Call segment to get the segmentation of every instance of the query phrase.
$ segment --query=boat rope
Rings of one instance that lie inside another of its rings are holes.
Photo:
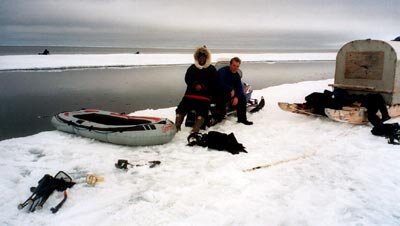
[[[242,170],[244,172],[249,172],[254,171],[259,169],[268,168],[286,163],[309,158],[316,155],[317,154],[317,150],[323,145],[321,144],[320,143],[317,147],[313,148],[313,150],[307,153],[304,153],[303,155],[292,158],[282,160],[271,163],[258,166]],[[341,136],[345,136],[350,131],[346,130],[333,137],[327,141],[333,141],[337,139],[337,138]],[[352,125],[351,128],[352,128],[358,125]],[[323,143],[326,144],[326,142]]]
[[[243,170],[243,172],[248,172],[253,171],[258,169],[267,168],[275,166],[286,163],[299,160],[301,159],[305,159],[315,155],[317,152],[316,148],[315,150],[311,151],[313,152],[303,154],[303,155],[288,159],[282,160],[275,162],[263,165],[258,166],[251,168]]]
[[[40,119],[44,119],[49,118],[54,116],[52,115],[38,115],[37,118]]]

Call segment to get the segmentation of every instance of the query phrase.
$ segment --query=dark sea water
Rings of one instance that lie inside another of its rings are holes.
[[[62,111],[77,110],[83,108],[96,108],[119,112],[132,112],[138,110],[150,108],[154,109],[177,106],[185,90],[184,77],[188,65],[140,67],[121,69],[93,69],[58,71],[0,72],[0,140],[30,135],[43,131],[54,130],[50,122],[50,116]],[[244,80],[252,85],[254,89],[259,89],[280,84],[311,80],[317,80],[333,78],[335,66],[335,62],[329,61],[327,62],[285,62],[272,64],[264,63],[244,63],[241,67],[244,73]]]
[[[177,106],[185,90],[184,77],[188,65],[175,65],[171,66],[155,66],[124,68],[106,68],[48,71],[44,70],[20,71],[0,71],[0,140],[30,135],[40,132],[54,129],[50,122],[50,117],[58,112],[76,110],[83,108],[96,108],[118,112],[131,112],[150,108],[154,109]],[[316,80],[333,78],[335,63],[327,61],[310,62],[279,62],[274,64],[262,63],[243,63],[244,80],[252,85],[254,89],[260,89],[271,86],[308,80]],[[194,49],[152,48],[82,47],[46,46],[0,46],[0,55],[26,55],[42,53],[44,49],[48,49],[51,54],[96,54],[139,53],[192,53]],[[314,52],[332,52],[337,51],[330,49],[297,49],[293,50],[281,49],[243,49],[234,49],[212,48],[213,53],[235,52],[240,53],[255,53]]]

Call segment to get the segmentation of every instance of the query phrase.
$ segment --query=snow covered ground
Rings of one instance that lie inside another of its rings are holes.
[[[239,142],[243,143],[248,152],[237,155],[194,147],[186,146],[186,138],[190,129],[185,127],[169,144],[149,147],[131,147],[112,145],[56,131],[44,132],[28,137],[0,141],[0,225],[143,225],[173,225],[177,226],[198,225],[301,226],[341,226],[400,225],[400,153],[399,146],[389,145],[384,138],[371,136],[369,126],[357,126],[330,121],[326,119],[282,112],[277,106],[277,101],[302,102],[305,95],[311,92],[325,90],[333,80],[324,80],[277,86],[255,91],[254,97],[265,96],[267,106],[261,111],[248,117],[255,125],[247,126],[235,123],[235,118],[231,118],[211,129],[227,133],[234,132]],[[53,175],[62,169],[71,175],[78,184],[69,190],[69,199],[57,214],[53,215],[49,209],[57,204],[62,198],[62,193],[54,194],[46,203],[43,209],[33,213],[17,210],[17,205],[30,195],[29,187],[36,185],[38,180],[46,173]],[[155,168],[141,167],[133,168],[126,172],[115,168],[114,163],[119,159],[127,159],[134,164],[158,159],[163,163]],[[137,111],[135,115],[154,115],[174,119],[174,108]],[[106,180],[92,187],[82,182],[89,172],[104,176]],[[268,167],[248,172],[242,171],[260,165],[268,165]]]
[[[82,68],[105,67],[128,67],[137,66],[160,65],[193,64],[193,54],[102,54],[74,54],[72,55],[12,55],[0,56],[0,70],[38,70]],[[214,62],[220,59],[229,59],[235,56],[240,57],[243,61],[252,62],[258,62],[291,61],[297,61],[336,60],[336,53],[332,52],[330,53],[274,53],[252,54],[220,53],[211,55]]]

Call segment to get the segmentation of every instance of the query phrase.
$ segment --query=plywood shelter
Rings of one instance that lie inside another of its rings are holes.
[[[359,94],[378,93],[382,95],[388,105],[400,104],[400,42],[396,41],[390,41],[372,40],[368,39],[366,40],[358,40],[347,43],[340,49],[337,55],[336,59],[335,82],[331,85],[335,88],[341,88],[347,90],[349,94]]]

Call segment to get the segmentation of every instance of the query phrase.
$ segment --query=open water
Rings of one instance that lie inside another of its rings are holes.
[[[50,122],[50,117],[58,112],[76,110],[83,108],[95,108],[118,112],[131,112],[150,108],[155,109],[177,106],[185,90],[184,75],[189,65],[176,65],[172,66],[154,66],[123,68],[64,70],[45,71],[41,70],[31,71],[0,71],[0,140],[30,135],[40,132],[54,129]],[[244,73],[243,80],[252,85],[254,90],[281,84],[310,80],[317,80],[333,78],[335,62],[331,61],[309,61],[304,62],[252,63],[243,63],[241,67]],[[193,49],[132,48],[104,47],[74,47],[52,46],[0,46],[0,55],[24,55],[37,54],[47,49],[53,54],[105,54],[128,53],[192,53]],[[241,53],[292,52],[327,52],[336,50],[289,50],[275,49],[271,50],[261,49],[212,49],[214,53],[233,52]]]

